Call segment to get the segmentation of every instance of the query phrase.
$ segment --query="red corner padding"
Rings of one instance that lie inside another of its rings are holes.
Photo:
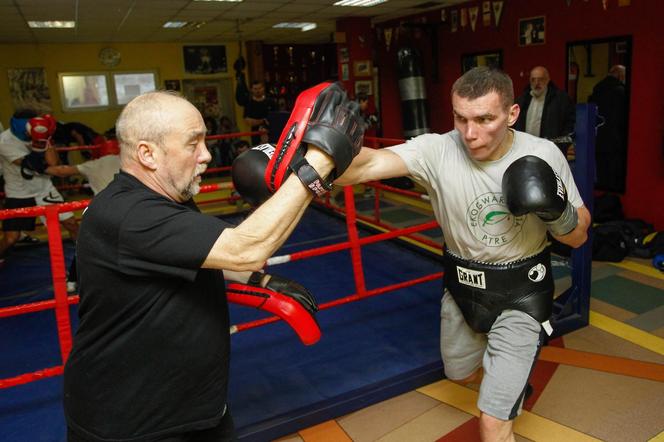
[[[320,338],[321,334],[320,329],[313,315],[308,312],[301,304],[292,298],[276,292],[263,288],[241,284],[233,283],[227,285],[227,301],[237,304],[257,308],[271,313],[279,317],[290,325],[295,331],[304,345],[314,345]]]

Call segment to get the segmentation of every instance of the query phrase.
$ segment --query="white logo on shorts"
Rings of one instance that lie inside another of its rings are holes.
[[[472,270],[458,266],[456,267],[457,271],[458,279],[459,283],[469,286],[477,288],[486,289],[485,276],[484,272]]]
[[[539,282],[543,280],[546,274],[546,268],[543,264],[539,263],[538,264],[532,267],[528,272],[528,277],[531,281],[535,282]]]

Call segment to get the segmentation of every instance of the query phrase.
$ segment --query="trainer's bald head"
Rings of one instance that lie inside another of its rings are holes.
[[[162,147],[164,138],[169,134],[174,125],[174,121],[180,118],[179,111],[187,107],[194,107],[189,102],[176,92],[170,91],[155,91],[140,95],[129,102],[122,111],[116,123],[116,133],[121,149],[121,153],[123,160],[134,155],[137,145],[142,141],[153,142]]]

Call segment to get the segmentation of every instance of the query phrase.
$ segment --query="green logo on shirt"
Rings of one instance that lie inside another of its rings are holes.
[[[486,193],[476,198],[468,207],[466,217],[466,221],[475,238],[487,246],[494,247],[510,243],[521,230],[525,216],[515,216],[510,213],[507,208],[502,194],[498,193]]]

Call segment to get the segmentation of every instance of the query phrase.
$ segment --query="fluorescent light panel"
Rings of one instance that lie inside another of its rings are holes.
[[[376,5],[382,3],[386,2],[388,0],[339,0],[332,5],[336,6],[340,6],[361,7],[368,7]]]
[[[188,22],[184,21],[169,21],[165,23],[164,23],[163,27],[166,28],[181,28],[187,25]]]
[[[273,25],[273,28],[301,29],[302,33],[310,30],[316,29],[317,25],[316,23],[304,22],[284,22]]]
[[[29,28],[74,28],[77,22],[74,21],[28,21]]]

